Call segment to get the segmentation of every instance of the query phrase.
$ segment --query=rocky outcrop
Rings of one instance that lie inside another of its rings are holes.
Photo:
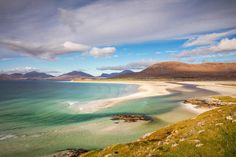
[[[85,153],[89,151],[88,150],[80,149],[70,149],[66,151],[64,151],[53,156],[54,157],[76,157],[80,156],[80,155]]]
[[[184,103],[187,104],[192,104],[197,106],[195,107],[208,107],[206,108],[218,107],[224,105],[231,104],[235,104],[235,102],[225,101],[212,97],[208,98],[192,98],[184,100]]]
[[[130,122],[145,121],[151,121],[152,119],[153,118],[144,115],[140,115],[132,114],[134,115],[130,114],[123,114],[121,115],[116,115],[112,116],[111,120],[116,121],[123,120],[125,122]]]

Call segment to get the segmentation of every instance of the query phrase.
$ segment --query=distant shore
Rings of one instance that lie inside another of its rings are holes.
[[[222,84],[235,84],[235,81],[195,81],[177,82],[173,82],[157,81],[153,80],[147,81],[115,80],[77,80],[71,82],[86,83],[104,83],[125,84],[138,85],[138,91],[132,94],[115,98],[112,98],[95,101],[90,102],[84,106],[82,107],[77,104],[74,104],[74,107],[78,109],[80,113],[91,113],[99,111],[99,110],[111,107],[121,102],[135,99],[148,97],[166,95],[171,94],[170,90],[177,89],[183,92],[188,92],[186,91],[188,90],[180,88],[182,87],[181,83],[184,84],[195,85],[199,88],[219,93],[219,95],[228,95],[235,96],[236,94],[235,90],[235,86],[226,86]],[[201,113],[209,110],[211,109],[202,107],[200,108],[190,104],[181,104],[185,107],[193,112],[197,113]]]

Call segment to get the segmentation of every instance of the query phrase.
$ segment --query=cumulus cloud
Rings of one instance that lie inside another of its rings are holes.
[[[90,47],[87,45],[76,43],[71,42],[69,41],[65,41],[63,45],[65,50],[70,51],[83,51],[81,52],[87,51]]]
[[[235,53],[236,55],[236,38],[230,39],[226,38],[224,39],[223,39],[218,43],[217,44],[206,47],[199,47],[195,49],[191,50],[187,50],[183,51],[176,56],[178,57],[187,57],[200,56],[211,55],[218,54],[222,54]]]
[[[98,68],[96,69],[99,70],[103,70],[101,71],[110,70],[120,71],[123,70],[142,70],[150,66],[151,65],[156,63],[156,61],[140,61],[136,62],[133,62],[125,65],[111,66],[106,66]]]
[[[93,47],[95,48],[92,48],[89,52],[90,55],[98,57],[109,56],[115,53],[116,49],[115,47],[109,47],[99,48]]]
[[[183,46],[185,47],[196,46],[207,45],[212,44],[217,40],[229,35],[235,34],[236,33],[236,29],[235,29],[228,31],[219,33],[215,33],[200,35],[196,37],[191,38],[186,42],[185,42]]]
[[[31,43],[18,41],[10,40],[0,40],[0,44],[3,46],[7,47],[8,49],[22,53],[23,55],[27,55],[41,58],[46,59],[52,59],[56,57],[57,55],[69,53],[73,52],[88,53],[93,56],[98,57],[106,56],[110,55],[114,53],[116,49],[114,47],[96,48],[97,47],[91,48],[90,46],[82,44],[76,43],[69,41],[67,41],[62,44],[53,44],[41,45],[37,43]]]

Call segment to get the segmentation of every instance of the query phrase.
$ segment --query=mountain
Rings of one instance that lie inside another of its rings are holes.
[[[25,78],[30,79],[41,79],[50,78],[54,76],[45,73],[33,71],[31,72],[26,73],[22,76]]]
[[[50,79],[54,77],[54,76],[44,73],[40,72],[32,71],[33,72],[29,72],[24,74],[19,73],[7,74],[1,74],[0,76],[0,80],[28,80],[26,79],[33,80],[49,79]]]
[[[24,75],[20,73],[12,73],[14,74],[10,74],[10,76],[18,78],[20,78],[24,77]]]
[[[162,62],[153,65],[140,72],[134,73],[132,74],[128,74],[116,77],[117,78],[122,78],[141,79],[167,79],[198,80],[235,80],[236,78],[236,63],[210,63],[194,64],[190,64],[179,62]]]
[[[101,74],[100,77],[107,78],[117,77],[123,75],[135,73],[133,71],[129,70],[124,70],[124,71],[117,73],[119,72],[115,73],[109,73],[111,74],[103,73]]]
[[[0,80],[10,80],[14,77],[9,76],[11,75],[5,74],[0,74]]]
[[[81,79],[90,79],[95,77],[87,73],[80,71],[71,71],[73,72],[66,73],[59,76],[55,77],[56,80],[66,80]]]

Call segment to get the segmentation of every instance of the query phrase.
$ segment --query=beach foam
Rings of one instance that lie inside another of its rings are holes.
[[[0,135],[0,141],[6,140],[12,138],[17,138],[17,136],[12,134],[7,134],[9,135]]]

